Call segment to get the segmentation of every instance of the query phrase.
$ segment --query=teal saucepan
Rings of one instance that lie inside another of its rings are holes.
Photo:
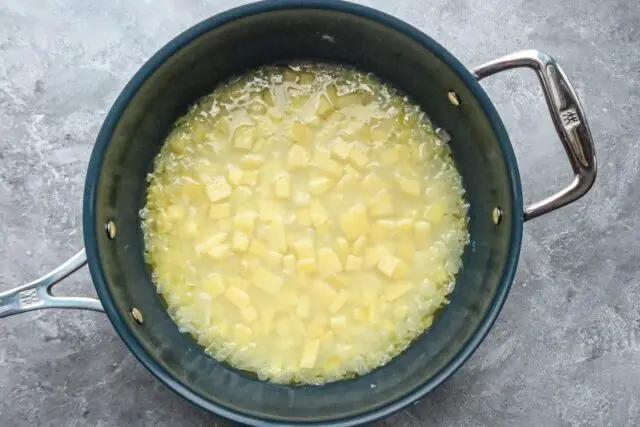
[[[237,8],[207,19],[184,32],[161,49],[132,78],[113,105],[96,140],[87,173],[84,197],[84,250],[49,275],[0,295],[0,317],[41,308],[80,308],[105,311],[119,335],[139,361],[171,389],[198,406],[229,419],[252,425],[307,425],[344,426],[366,423],[389,415],[420,398],[446,380],[469,358],[491,328],[508,294],[517,265],[524,222],[577,200],[589,190],[596,177],[596,163],[591,135],[579,101],[565,74],[551,57],[534,50],[520,52],[495,60],[471,71],[431,38],[400,20],[367,7],[330,0],[270,0]],[[470,219],[471,244],[467,248],[450,304],[439,314],[431,329],[391,362],[367,375],[320,386],[284,386],[265,382],[211,359],[190,336],[180,333],[150,279],[150,273],[143,259],[143,244],[138,213],[145,201],[146,176],[172,124],[197,100],[231,76],[262,65],[293,60],[311,60],[352,65],[361,70],[374,73],[412,97],[439,126],[449,131],[454,159],[465,183]],[[537,74],[554,124],[576,178],[564,190],[532,206],[524,207],[517,163],[502,121],[477,80],[516,66],[529,68]],[[51,287],[87,262],[100,300],[52,296]]]

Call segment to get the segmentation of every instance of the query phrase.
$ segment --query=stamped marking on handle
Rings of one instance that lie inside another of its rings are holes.
[[[41,302],[37,289],[33,288],[29,289],[23,291],[18,294],[18,298],[19,304],[21,308],[25,308],[36,305]]]
[[[566,129],[569,130],[574,128],[581,124],[578,114],[575,108],[571,107],[560,112],[561,118]]]

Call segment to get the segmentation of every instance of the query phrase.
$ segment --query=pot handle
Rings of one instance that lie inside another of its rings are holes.
[[[84,248],[70,259],[52,271],[29,283],[4,292],[0,292],[0,318],[38,309],[51,308],[68,308],[83,309],[95,311],[104,311],[100,301],[94,298],[78,297],[57,297],[52,294],[52,287],[85,265],[87,261]]]
[[[532,69],[538,76],[552,120],[565,150],[574,173],[574,180],[565,188],[553,195],[540,201],[527,206],[524,211],[524,220],[527,221],[555,210],[577,200],[587,193],[595,181],[597,170],[595,151],[592,136],[580,102],[566,75],[553,58],[542,52],[535,50],[525,50],[504,56],[479,66],[471,71],[478,80],[506,70],[523,67]]]

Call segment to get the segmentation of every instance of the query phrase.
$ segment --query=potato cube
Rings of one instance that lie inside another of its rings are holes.
[[[368,161],[368,157],[364,150],[364,149],[357,147],[359,146],[354,146],[349,153],[349,161],[359,168],[363,168],[367,165]]]
[[[420,181],[416,179],[412,179],[403,177],[398,177],[397,181],[401,190],[407,195],[413,197],[418,197],[421,192],[421,188]]]
[[[445,204],[441,201],[437,201],[426,208],[424,215],[424,219],[430,223],[436,225],[440,223],[443,219],[447,211]]]
[[[242,157],[239,162],[241,169],[256,169],[260,167],[265,161],[264,155],[257,154],[251,153],[253,154],[247,154]]]
[[[218,296],[224,293],[225,289],[224,278],[219,274],[214,273],[208,276],[205,280],[202,287],[203,291],[210,295],[214,297]]]
[[[318,337],[324,335],[326,331],[325,328],[327,324],[327,319],[321,316],[313,318],[308,324],[307,333],[308,337],[313,338]]]
[[[356,256],[352,255],[348,255],[346,263],[346,268],[345,266],[346,271],[353,272],[361,271],[363,266],[364,261],[363,258]]]
[[[369,229],[369,222],[366,207],[362,204],[357,204],[349,209],[348,211],[340,216],[340,225],[343,232],[349,240],[353,240],[361,236],[366,235]]]
[[[344,289],[342,289],[339,293],[337,297],[331,304],[328,308],[331,313],[335,313],[342,308],[349,298],[350,295],[348,291]]]
[[[413,219],[409,218],[404,218],[397,221],[396,229],[398,233],[404,236],[408,236],[412,234],[414,226],[414,222]]]
[[[364,268],[370,268],[378,264],[380,260],[381,255],[383,251],[381,247],[371,247],[366,249],[365,253]]]
[[[249,248],[249,252],[254,255],[258,257],[263,257],[269,252],[268,247],[265,243],[255,239],[253,239],[250,244]]]
[[[309,210],[307,209],[298,209],[295,214],[295,218],[296,222],[299,226],[305,227],[309,227],[312,224]]]
[[[247,186],[252,186],[256,184],[260,171],[258,170],[245,170],[242,175],[241,184]]]
[[[325,224],[328,220],[328,212],[320,202],[316,200],[312,200],[309,206],[309,211],[312,224],[317,228],[318,228]]]
[[[358,170],[355,169],[352,165],[348,164],[347,163],[344,167],[345,176],[347,176],[360,180],[361,174]]]
[[[338,295],[335,289],[328,283],[321,280],[316,280],[313,284],[313,291],[317,294],[324,304],[329,305]]]
[[[283,257],[283,264],[284,270],[290,273],[294,272],[296,267],[296,260],[294,255],[292,254],[288,254]]]
[[[253,271],[252,278],[251,282],[257,287],[268,293],[274,294],[280,289],[283,284],[283,278],[275,274],[263,267],[259,266]]]
[[[410,291],[415,287],[411,282],[400,282],[402,283],[397,283],[390,286],[386,288],[385,293],[385,298],[389,301],[393,301],[398,298]]]
[[[302,274],[308,275],[308,276],[316,272],[317,270],[317,265],[315,259],[301,259],[301,260],[297,262],[297,271]]]
[[[330,325],[333,330],[337,332],[343,331],[345,330],[347,325],[347,321],[345,316],[334,316],[329,319],[329,321]]]
[[[242,309],[241,310],[241,314],[244,319],[248,322],[250,323],[257,319],[258,318],[258,314],[255,308],[251,306],[249,306]]]
[[[283,256],[282,254],[274,251],[267,251],[267,252],[261,259],[261,261],[265,263],[266,265],[275,269],[277,269],[281,264]]]
[[[318,101],[316,109],[316,114],[321,117],[326,119],[334,110],[333,106],[325,95],[320,95]]]
[[[320,176],[309,181],[309,190],[312,195],[317,196],[321,195],[325,193],[334,185],[334,181],[324,176]]]
[[[348,242],[345,238],[339,237],[337,238],[336,239],[336,251],[341,261],[345,262],[349,253],[349,244]]]
[[[343,173],[343,167],[336,161],[332,159],[327,157],[324,153],[317,151],[314,157],[312,162],[313,166],[326,173],[336,178],[341,177]]]
[[[209,219],[219,219],[228,218],[231,214],[231,207],[229,203],[222,203],[218,204],[212,204],[209,209]]]
[[[260,199],[258,208],[260,219],[264,221],[280,221],[283,215],[282,209],[278,206],[272,201],[267,199]]]
[[[248,294],[241,289],[235,286],[230,286],[227,290],[224,295],[228,300],[238,308],[241,309],[249,306],[250,300]]]
[[[296,241],[293,245],[299,259],[315,259],[315,246],[313,240],[310,238],[304,238]]]
[[[276,196],[280,198],[285,199],[289,198],[291,191],[291,182],[289,173],[284,172],[275,179],[274,184],[274,192]]]
[[[352,246],[352,250],[351,250],[354,255],[357,255],[361,253],[364,249],[366,244],[367,238],[364,236],[359,236],[354,242]]]
[[[391,194],[388,190],[382,190],[375,195],[371,201],[370,206],[372,216],[377,217],[383,217],[392,215],[395,211]]]
[[[234,331],[234,339],[236,343],[241,346],[245,346],[250,343],[253,335],[252,330],[246,326],[241,324],[235,324]]]
[[[252,235],[255,227],[255,222],[257,214],[254,212],[244,212],[235,215],[233,219],[233,224],[237,230],[242,232],[250,237]]]
[[[296,143],[301,144],[309,144],[313,142],[314,136],[312,130],[306,125],[300,122],[295,121],[292,126],[291,137]]]
[[[285,227],[283,221],[272,221],[267,230],[267,239],[272,250],[282,253],[286,252],[287,246]]]
[[[431,225],[427,222],[423,221],[419,221],[414,224],[414,235],[418,243],[424,244],[428,243],[430,239],[431,229]]]
[[[306,166],[309,162],[309,155],[307,151],[304,147],[297,145],[293,145],[289,151],[287,161],[289,169],[301,168]]]
[[[339,96],[336,98],[335,103],[336,107],[341,108],[352,106],[359,106],[367,104],[368,98],[366,94],[357,90],[356,92],[351,93]]]
[[[251,198],[253,194],[252,190],[248,186],[242,185],[236,188],[233,193],[230,200],[234,204],[238,205],[242,204]]]
[[[224,258],[228,253],[230,248],[230,244],[220,244],[210,249],[207,253],[210,256],[214,259],[219,260]]]
[[[215,202],[220,201],[228,197],[232,194],[232,189],[229,185],[224,177],[216,177],[211,180],[207,185],[206,190],[207,195],[211,202]]]
[[[326,275],[331,275],[339,272],[343,270],[342,264],[340,260],[336,254],[331,248],[326,247],[318,249],[318,268],[321,274]]]
[[[235,131],[233,137],[233,144],[235,148],[243,150],[250,150],[253,144],[254,134],[254,129],[249,126],[239,126]]]
[[[320,342],[317,338],[314,340],[307,340],[303,348],[303,351],[300,363],[300,369],[309,369],[314,367],[316,360]]]
[[[332,154],[341,159],[346,160],[349,156],[350,152],[352,148],[352,144],[341,139],[336,139],[333,144],[332,150]]]
[[[244,234],[240,232],[235,232],[233,236],[232,245],[232,249],[237,252],[246,252],[249,246],[250,242],[249,237]]]
[[[296,314],[301,318],[306,318],[309,316],[310,312],[310,297],[307,295],[302,295],[298,300],[296,310]]]
[[[206,237],[203,241],[199,243],[194,246],[194,250],[198,253],[204,253],[208,252],[217,246],[225,241],[228,235],[228,232],[219,232],[217,233]]]
[[[370,173],[365,176],[362,182],[364,189],[370,194],[375,194],[383,190],[388,188],[388,185],[375,173]]]
[[[398,155],[394,147],[390,146],[391,147],[384,147],[379,150],[380,154],[380,165],[387,167],[394,165],[398,162]]]
[[[397,253],[400,257],[409,262],[413,262],[415,255],[416,250],[415,245],[411,240],[407,239],[398,243],[397,249]]]
[[[397,272],[401,267],[403,263],[402,260],[387,252],[384,252],[381,256],[379,261],[377,265],[378,270],[388,277],[393,278],[397,277]]]
[[[179,205],[171,205],[167,208],[166,212],[168,217],[174,220],[183,218],[185,215],[185,209],[183,206]]]

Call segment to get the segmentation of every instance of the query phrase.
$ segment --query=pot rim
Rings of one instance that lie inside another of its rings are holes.
[[[250,425],[302,425],[347,426],[369,423],[387,417],[426,395],[454,374],[469,358],[485,338],[501,310],[513,282],[520,253],[523,228],[523,204],[520,177],[516,160],[507,132],[493,104],[476,79],[456,58],[437,42],[418,29],[399,19],[380,11],[365,6],[337,0],[265,0],[231,9],[204,20],[183,32],[165,45],[146,62],[129,81],[112,106],[97,136],[86,175],[83,203],[83,222],[84,240],[89,268],[96,291],[107,315],[121,339],[138,360],[157,378],[172,390],[194,404],[206,410],[234,421]],[[97,242],[98,233],[103,231],[95,222],[97,185],[106,151],[114,131],[123,113],[144,82],[167,60],[175,53],[199,37],[218,27],[235,20],[258,14],[286,9],[320,9],[346,13],[372,20],[409,37],[434,54],[454,71],[476,98],[490,122],[507,165],[512,203],[509,255],[497,292],[485,317],[471,338],[446,366],[422,385],[406,395],[375,410],[345,419],[326,422],[315,421],[296,423],[245,415],[209,401],[169,374],[144,348],[127,325],[126,315],[116,308],[106,283],[106,278],[101,264]]]

